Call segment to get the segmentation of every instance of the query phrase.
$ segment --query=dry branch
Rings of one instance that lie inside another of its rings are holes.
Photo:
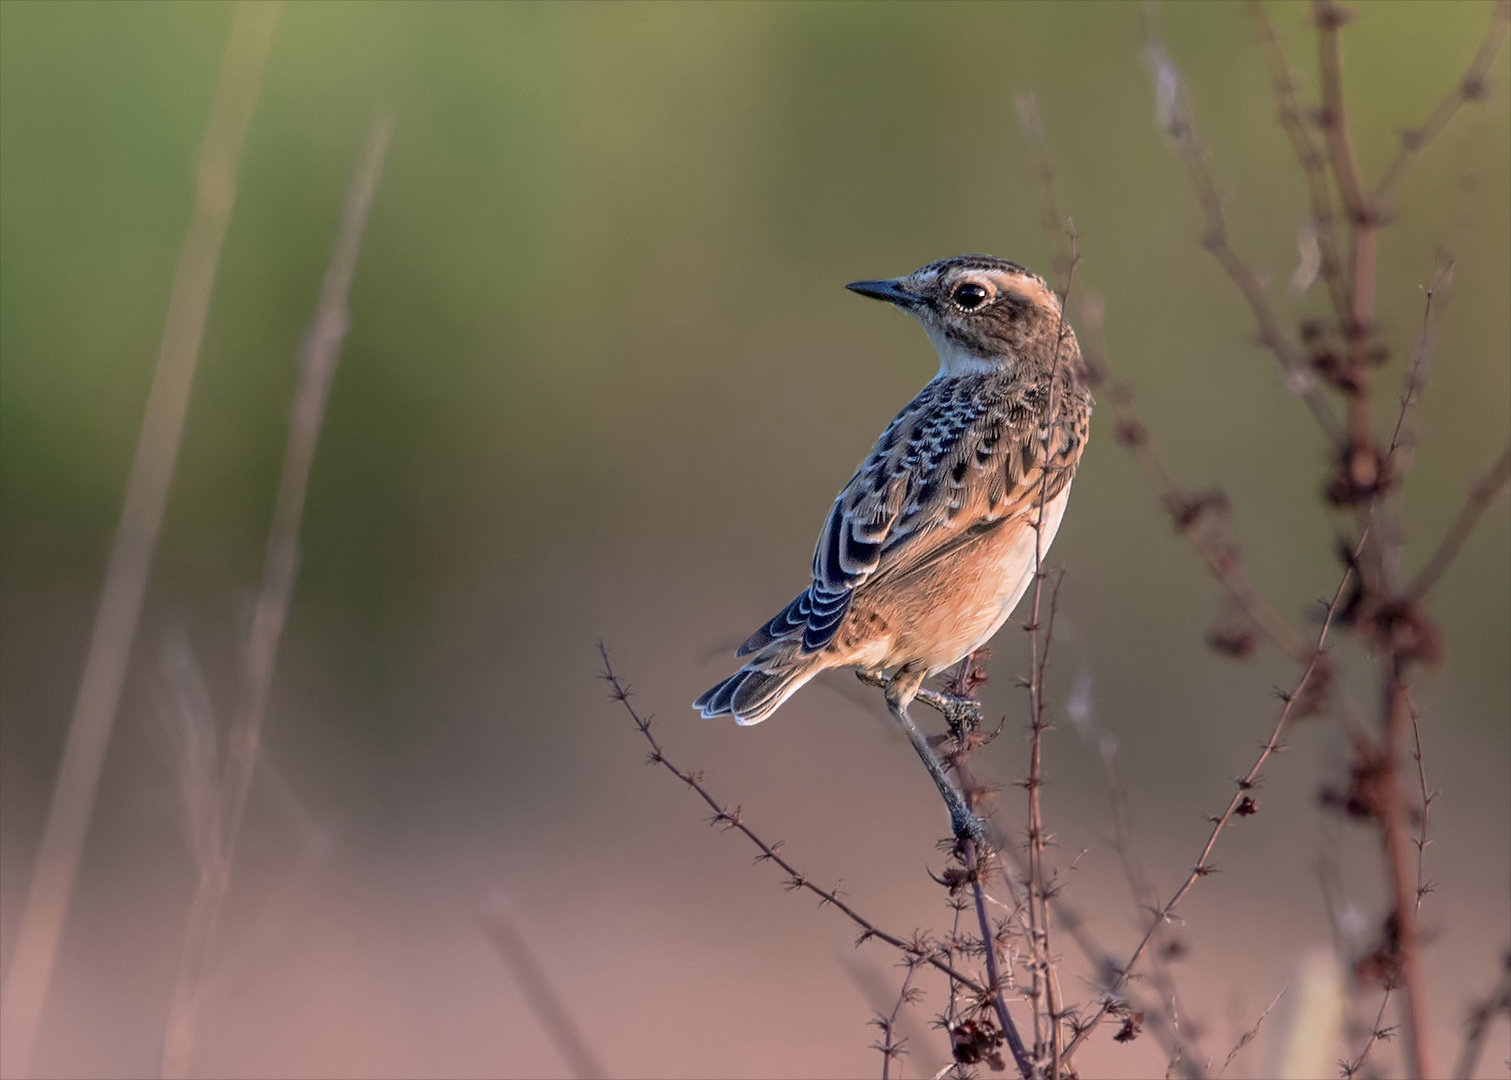
[[[861,928],[857,945],[874,938],[891,946],[910,958],[930,965],[981,997],[991,996],[989,990],[977,980],[961,972],[941,957],[941,947],[919,934],[911,942],[882,929],[844,902],[837,893],[819,886],[778,853],[783,842],[767,844],[744,822],[740,808],[729,809],[717,801],[702,784],[701,775],[680,769],[666,757],[651,730],[651,717],[642,718],[631,702],[630,688],[612,669],[607,646],[599,644],[604,669],[601,677],[610,685],[610,699],[621,703],[652,749],[646,761],[650,764],[662,766],[701,798],[714,813],[708,823],[739,831],[761,851],[756,861],[771,861],[787,875],[785,886],[790,891],[808,891],[819,898],[821,905],[833,906]]]
[[[1345,569],[1326,611],[1311,658],[1293,689],[1282,696],[1284,703],[1278,718],[1258,757],[1247,773],[1236,781],[1236,790],[1222,813],[1213,819],[1213,828],[1195,864],[1182,884],[1155,915],[1139,943],[1104,992],[1104,1000],[1097,1013],[1088,1021],[1077,1026],[1076,1035],[1065,1051],[1064,1060],[1068,1063],[1073,1054],[1115,1005],[1115,996],[1127,981],[1158,931],[1169,919],[1175,908],[1200,878],[1210,875],[1216,869],[1208,862],[1221,833],[1235,815],[1246,816],[1258,808],[1251,794],[1269,757],[1284,747],[1279,741],[1299,701],[1303,701],[1314,674],[1323,662],[1326,640],[1343,594],[1353,574],[1351,562]]]
[[[871,1022],[882,1032],[882,1041],[872,1046],[882,1054],[882,1080],[890,1080],[891,1062],[905,1054],[906,1039],[897,1039],[896,1030],[900,1013],[904,1006],[916,1002],[922,993],[911,985],[919,965],[917,961],[911,958],[905,962],[906,972],[895,1003],[890,1013],[884,1016],[880,1014]]]
[[[1306,122],[1305,112],[1297,100],[1294,80],[1275,31],[1260,0],[1250,0],[1249,8],[1256,22],[1258,35],[1270,73],[1272,89],[1277,100],[1277,118],[1290,142],[1305,179],[1318,249],[1319,271],[1340,324],[1346,323],[1351,306],[1343,264],[1338,248],[1337,225],[1332,206],[1332,197],[1322,151],[1316,146]]]

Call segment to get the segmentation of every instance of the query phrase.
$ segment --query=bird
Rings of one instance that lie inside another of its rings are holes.
[[[809,586],[739,646],[745,665],[697,698],[692,707],[708,718],[730,715],[742,726],[761,723],[811,679],[827,669],[849,667],[881,678],[889,711],[903,726],[947,803],[956,835],[982,840],[980,827],[907,713],[923,682],[980,649],[1004,624],[1034,578],[1058,530],[1088,435],[1092,400],[1082,374],[1078,344],[1059,296],[1042,277],[1017,263],[990,255],[968,254],[932,262],[903,277],[852,282],[846,289],[900,308],[919,322],[938,353],[939,371],[888,425],[828,511],[815,549]]]

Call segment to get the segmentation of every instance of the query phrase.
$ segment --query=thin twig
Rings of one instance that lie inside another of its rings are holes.
[[[1455,1065],[1453,1076],[1467,1078],[1472,1076],[1479,1062],[1490,1027],[1496,1015],[1511,1018],[1511,948],[1503,954],[1499,979],[1489,994],[1474,1005],[1470,1012],[1464,1041]]]
[[[175,274],[161,344],[61,763],[0,1002],[0,1072],[17,1078],[28,1075],[54,963],[121,694],[173,472],[223,242],[235,198],[236,170],[279,10],[278,5],[246,3],[237,5],[198,167],[193,211]]]
[[[1385,730],[1380,755],[1383,765],[1375,782],[1378,823],[1385,856],[1393,915],[1392,952],[1402,994],[1408,1074],[1420,1080],[1431,1080],[1432,1066],[1426,996],[1427,988],[1422,965],[1415,890],[1404,794],[1400,782],[1399,769],[1410,712],[1406,670],[1409,660],[1403,651],[1391,646],[1380,658],[1385,716]]]
[[[1347,126],[1341,78],[1341,58],[1338,29],[1352,17],[1348,11],[1329,0],[1312,0],[1313,19],[1318,30],[1319,61],[1323,101],[1318,121],[1327,142],[1332,170],[1345,206],[1355,224],[1367,218],[1369,210]]]
[[[1346,1080],[1352,1080],[1362,1069],[1371,1051],[1378,1042],[1391,1040],[1395,1035],[1395,1028],[1382,1026],[1385,1013],[1392,997],[1394,985],[1387,983],[1374,1021],[1371,1026],[1367,1041],[1357,1057],[1350,1061],[1339,1061],[1340,1075]]]
[[[996,1015],[1000,1031],[1021,1074],[1026,1078],[1034,1074],[1033,1059],[1026,1049],[1006,1004],[1007,981],[1000,968],[997,953],[998,935],[993,932],[986,908],[986,896],[982,884],[988,852],[978,849],[974,841],[967,837],[959,842],[958,856],[972,891],[973,906],[980,931],[989,992],[984,998]],[[955,740],[953,751],[946,756],[945,766],[954,771],[962,797],[968,810],[974,815],[979,787],[968,769],[967,760],[972,750],[980,744],[980,739],[969,726],[961,723],[961,699],[970,695],[973,680],[971,676],[972,654],[962,658],[953,696],[924,688],[917,690],[915,699],[941,713],[947,720]],[[855,674],[860,681],[884,689],[890,684],[890,676],[860,669]]]
[[[1006,1004],[1004,982],[997,959],[997,935],[993,932],[985,907],[985,898],[981,880],[985,853],[977,849],[975,843],[968,838],[962,844],[962,861],[968,869],[972,889],[974,909],[982,937],[984,958],[990,990],[990,1000],[1004,1038],[1022,1076],[1028,1078],[1035,1075],[1034,1058],[1028,1054]],[[962,784],[967,804],[974,814],[973,797],[974,785]],[[957,756],[955,763],[957,774],[964,780],[961,762]]]
[[[161,691],[154,685],[151,690],[174,756],[174,771],[179,786],[181,820],[197,870],[220,858],[219,791],[220,771],[217,721],[206,681],[184,626],[175,624],[164,632],[160,651]]]
[[[600,653],[604,668],[602,677],[610,686],[609,698],[622,704],[637,728],[650,745],[649,764],[662,766],[701,798],[714,811],[709,823],[738,831],[760,850],[757,861],[771,861],[787,875],[785,884],[788,891],[807,891],[818,897],[821,905],[833,906],[861,929],[856,945],[874,938],[891,946],[909,957],[930,965],[978,995],[989,996],[989,990],[977,980],[961,972],[941,957],[942,948],[919,934],[910,942],[879,927],[850,907],[837,893],[817,885],[780,854],[781,842],[768,844],[744,823],[740,808],[729,809],[718,802],[701,782],[701,775],[680,769],[666,757],[651,731],[651,717],[642,718],[631,702],[630,687],[613,672],[606,645],[600,642]]]
[[[1406,174],[1428,145],[1438,138],[1463,104],[1486,98],[1486,83],[1490,69],[1507,37],[1508,28],[1511,24],[1511,0],[1499,0],[1494,6],[1491,23],[1466,71],[1418,128],[1401,131],[1399,151],[1368,198],[1368,204],[1376,214],[1385,214]]]
[[[556,1048],[576,1076],[585,1080],[599,1080],[608,1076],[608,1072],[592,1051],[582,1031],[522,932],[507,894],[500,888],[495,888],[477,910],[479,923],[490,943],[515,980],[527,1002]]]
[[[1247,773],[1237,780],[1236,790],[1223,812],[1213,819],[1213,828],[1196,862],[1181,885],[1155,915],[1134,951],[1105,991],[1103,1003],[1091,1020],[1079,1025],[1075,1037],[1065,1050],[1064,1060],[1068,1063],[1072,1055],[1086,1040],[1115,1004],[1115,996],[1127,981],[1161,926],[1167,922],[1176,907],[1198,880],[1216,871],[1209,859],[1222,831],[1242,807],[1245,816],[1258,808],[1251,794],[1269,757],[1283,748],[1279,740],[1298,701],[1302,700],[1313,676],[1322,660],[1327,637],[1344,591],[1353,575],[1351,559],[1330,601],[1316,640],[1312,656],[1293,689],[1283,695],[1284,705],[1275,724],[1258,757]]]
[[[1116,438],[1137,460],[1170,520],[1205,562],[1210,573],[1227,591],[1244,615],[1276,646],[1299,663],[1306,662],[1309,652],[1306,642],[1257,590],[1249,579],[1237,548],[1223,536],[1215,522],[1228,514],[1226,496],[1220,492],[1192,493],[1177,485],[1157,449],[1147,428],[1137,413],[1130,388],[1113,375],[1106,357],[1100,304],[1088,302],[1082,305],[1080,350],[1094,386],[1106,386],[1117,423]]]
[[[905,1054],[906,1039],[897,1040],[895,1034],[898,1018],[903,1007],[916,1001],[921,995],[921,991],[911,987],[919,963],[911,958],[905,962],[906,972],[894,1006],[888,1016],[879,1015],[871,1022],[883,1032],[882,1043],[872,1045],[882,1054],[882,1080],[890,1080],[890,1069],[892,1060]]]
[[[1304,641],[1256,590],[1248,579],[1236,548],[1224,540],[1212,523],[1226,505],[1213,495],[1201,496],[1181,489],[1168,470],[1135,406],[1131,388],[1113,375],[1102,338],[1103,311],[1100,301],[1090,296],[1082,302],[1080,347],[1087,378],[1093,389],[1106,390],[1116,417],[1115,439],[1135,457],[1169,518],[1253,624],[1278,647],[1303,664],[1309,655]],[[1030,150],[1046,236],[1054,252],[1055,271],[1068,277],[1071,260],[1053,189],[1053,167],[1048,154],[1034,96],[1026,92],[1015,96],[1023,135]]]
[[[1410,712],[1413,741],[1412,757],[1415,762],[1421,800],[1421,809],[1416,837],[1414,841],[1417,851],[1415,914],[1419,915],[1424,897],[1433,890],[1433,884],[1426,879],[1425,849],[1430,843],[1428,832],[1431,805],[1438,795],[1437,791],[1429,791],[1425,771],[1419,726],[1419,713],[1407,694],[1407,706]]]
[[[1062,304],[1068,299],[1069,281],[1073,271],[1073,255],[1064,226],[1066,219],[1059,210],[1053,187],[1054,169],[1048,153],[1035,95],[1032,91],[1015,93],[1015,106],[1020,120],[1020,130],[1028,146],[1039,199],[1040,226],[1052,250],[1052,270],[1056,285],[1060,287]]]
[[[1393,580],[1399,572],[1405,534],[1402,524],[1401,500],[1406,479],[1414,463],[1418,435],[1417,424],[1420,401],[1431,366],[1441,329],[1441,312],[1447,298],[1455,262],[1450,257],[1440,255],[1431,285],[1424,289],[1424,308],[1422,322],[1403,377],[1398,411],[1380,472],[1385,495],[1381,537],[1382,565],[1388,578]],[[1371,500],[1369,515],[1373,520],[1381,492],[1377,489]],[[1440,318],[1434,320],[1435,308]]]
[[[1078,259],[1073,222],[1067,230],[1070,256],[1056,333],[1055,349],[1050,375],[1049,417],[1042,439],[1042,462],[1035,523],[1034,583],[1029,622],[1025,628],[1030,635],[1030,675],[1026,689],[1029,697],[1031,742],[1029,775],[1026,782],[1028,802],[1028,918],[1033,957],[1033,976],[1031,984],[1035,1034],[1034,1061],[1039,1062],[1049,1055],[1051,1080],[1059,1080],[1061,1073],[1060,1010],[1050,942],[1049,910],[1045,901],[1045,876],[1043,857],[1046,840],[1040,794],[1042,779],[1042,736],[1044,729],[1043,681],[1052,637],[1054,616],[1063,572],[1055,581],[1041,650],[1040,637],[1043,588],[1043,536],[1049,468],[1054,448],[1050,443],[1061,436],[1057,407],[1061,349],[1066,336],[1065,309],[1068,305]]]
[[[1195,131],[1193,116],[1183,77],[1168,55],[1151,18],[1147,26],[1146,57],[1154,79],[1162,114],[1158,118],[1185,168],[1195,190],[1204,221],[1201,243],[1218,261],[1250,306],[1257,328],[1259,342],[1273,354],[1282,367],[1287,388],[1301,395],[1324,433],[1336,445],[1343,445],[1345,432],[1325,397],[1315,376],[1282,329],[1259,275],[1237,254],[1230,241],[1221,200],[1204,148]]]
[[[1114,828],[1113,843],[1134,901],[1140,911],[1156,911],[1158,901],[1135,850],[1127,789],[1116,765],[1117,738],[1098,725],[1092,708],[1089,674],[1082,671],[1065,709],[1084,744],[1095,751],[1101,763]],[[1203,1055],[1181,1026],[1178,994],[1167,948],[1156,948],[1152,955],[1153,972],[1150,981],[1160,995],[1166,1015],[1160,1016],[1152,1009],[1143,1009],[1151,1030],[1175,1061],[1200,1061]],[[1106,971],[1116,961],[1099,951],[1096,956],[1088,955],[1097,970]],[[1066,922],[1065,916],[1060,914],[1061,924]]]
[[[1426,565],[1402,592],[1405,601],[1415,601],[1431,589],[1446,570],[1483,513],[1499,494],[1511,477],[1511,446],[1508,446],[1472,490],[1468,499]]]
[[[231,729],[222,786],[220,858],[201,867],[164,1034],[161,1074],[166,1078],[186,1077],[192,1056],[196,1013],[211,943],[228,887],[235,849],[256,765],[279,642],[293,591],[298,559],[298,537],[309,477],[331,382],[348,325],[348,297],[361,239],[392,136],[392,119],[380,116],[370,124],[351,185],[314,318],[301,343],[294,402],[262,580],[244,650],[242,700]]]
[[[1336,235],[1336,225],[1324,156],[1313,140],[1304,112],[1297,99],[1295,83],[1277,35],[1260,0],[1250,0],[1249,9],[1257,25],[1258,35],[1270,72],[1272,89],[1276,99],[1278,120],[1288,138],[1305,177],[1319,255],[1319,272],[1324,281],[1336,315],[1341,324],[1346,324],[1351,307]]]
[[[1288,982],[1281,989],[1256,1020],[1253,1026],[1242,1034],[1218,1071],[1219,1076],[1225,1073],[1234,1060],[1257,1035],[1264,1021],[1279,1002],[1288,988]]]

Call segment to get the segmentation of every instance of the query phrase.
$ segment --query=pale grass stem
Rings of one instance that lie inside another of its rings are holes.
[[[179,966],[164,1031],[161,1075],[172,1080],[188,1075],[195,1039],[196,1017],[211,945],[228,888],[236,846],[256,766],[280,638],[293,592],[298,562],[298,538],[310,473],[331,383],[349,323],[348,299],[360,243],[392,136],[392,119],[381,116],[370,123],[348,195],[314,318],[301,341],[296,389],[261,585],[243,651],[241,700],[231,727],[218,804],[219,856],[202,863],[189,914]]]
[[[29,1075],[54,963],[123,686],[173,472],[222,247],[234,203],[237,168],[280,6],[243,0],[236,7],[198,166],[193,210],[175,274],[159,352],[59,770],[18,929],[15,948],[0,998],[0,1072],[15,1078]]]

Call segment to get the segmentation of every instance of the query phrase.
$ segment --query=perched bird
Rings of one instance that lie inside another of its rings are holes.
[[[977,650],[1000,628],[1028,587],[1059,526],[1075,472],[1087,439],[1091,397],[1079,376],[1079,349],[1058,297],[1042,278],[1015,263],[987,255],[963,255],[930,264],[903,278],[850,283],[853,292],[892,303],[919,320],[939,354],[939,372],[893,420],[833,504],[815,549],[811,585],[739,647],[746,665],[693,702],[705,718],[731,714],[742,726],[763,721],[806,682],[828,668],[852,667],[887,676],[886,703],[911,737],[949,805],[956,831],[979,828],[906,713],[923,680]]]

